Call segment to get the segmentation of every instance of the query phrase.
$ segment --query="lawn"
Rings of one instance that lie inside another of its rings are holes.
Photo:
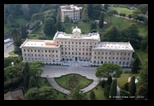
[[[47,80],[46,78],[36,78],[36,81],[38,85],[38,87],[45,86],[50,86],[50,85]]]
[[[113,16],[112,17],[112,24],[113,24],[119,27],[119,29],[125,29],[126,28],[133,23],[137,25],[139,32],[139,34],[145,36],[147,33],[148,35],[148,28],[142,24],[137,22],[125,19]],[[110,19],[108,15],[105,15],[105,21],[110,22]]]
[[[129,10],[128,8],[116,7],[111,7],[108,9],[115,10],[119,13],[117,14],[124,13],[126,14],[127,17],[129,14],[133,14],[133,11],[135,10]]]
[[[142,62],[147,59],[148,59],[148,52],[145,52],[141,50],[135,50],[135,51],[140,59],[141,61]]]
[[[122,75],[118,78],[117,79],[117,85],[122,89],[123,88],[125,83],[128,82],[128,78],[132,76],[138,76],[138,74],[126,73],[125,73],[121,74]]]
[[[63,76],[62,76],[58,78],[55,78],[55,80],[58,84],[64,88],[68,89],[72,89],[69,87],[69,77],[73,77],[71,76],[75,77],[78,77],[79,78],[78,83],[80,86],[80,88],[83,88],[89,85],[92,81],[93,80],[90,80],[82,76],[75,74],[71,74]],[[76,76],[73,76],[74,75]]]
[[[64,31],[65,32],[69,34],[73,33],[72,32],[72,27],[74,27],[75,29],[76,26],[81,29],[81,33],[89,33],[90,31],[90,22],[86,23],[85,23],[81,21],[80,21],[76,23],[62,23],[62,26],[65,28]]]
[[[97,100],[106,100],[106,97],[104,95],[104,88],[102,88],[99,84],[97,87],[92,90],[93,91],[94,91],[96,99]],[[89,95],[90,95],[90,91],[86,93],[87,96],[90,101]]]
[[[21,26],[22,26],[26,25],[27,21],[26,22],[25,18],[21,17],[22,18],[17,18],[16,21],[16,23],[20,25]]]
[[[32,34],[42,34],[43,26],[44,28],[43,23],[40,27],[39,25],[39,28],[38,28],[31,33]]]
[[[18,55],[14,53],[14,51],[10,51],[9,54],[10,55]]]

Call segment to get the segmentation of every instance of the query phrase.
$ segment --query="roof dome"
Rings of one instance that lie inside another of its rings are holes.
[[[76,32],[81,33],[81,29],[80,29],[76,26],[77,27],[73,29],[72,33]]]

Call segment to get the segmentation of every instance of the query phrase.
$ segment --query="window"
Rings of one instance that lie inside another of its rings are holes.
[[[78,43],[81,44],[81,42]]]
[[[127,58],[128,60],[130,59],[128,58]]]
[[[26,57],[26,54],[25,55]]]
[[[113,59],[114,61],[114,56]]]
[[[42,56],[43,57],[44,57],[43,53]]]
[[[96,56],[94,56],[94,59],[96,59]]]
[[[126,56],[126,53],[125,54]]]
[[[74,50],[73,47],[72,50]]]
[[[35,51],[36,53],[36,50]]]
[[[103,64],[103,61],[101,61],[101,64]]]
[[[102,56],[104,53],[105,52],[102,52]]]
[[[29,54],[28,55],[29,57]]]
[[[125,65],[125,62],[123,62],[123,65]]]
[[[57,53],[58,53],[57,49],[56,52]]]
[[[107,59],[107,57],[104,58]]]
[[[29,52],[29,50],[26,51]]]
[[[49,51],[50,53],[50,50]]]
[[[98,58],[99,60],[99,55]]]
[[[111,51],[110,54],[111,56]]]
[[[124,59],[125,61],[125,56]]]
[[[54,49],[52,52],[54,53]]]
[[[37,56],[37,54],[34,55]]]
[[[98,52],[98,55],[100,55],[100,52]]]
[[[128,57],[130,54],[131,53],[128,53]]]
[[[125,63],[128,65],[129,63],[130,62]]]
[[[30,51],[33,52],[33,50]]]
[[[63,55],[63,52],[62,53]]]
[[[118,59],[118,57],[115,58]]]
[[[102,58],[103,60],[103,57]]]
[[[121,65],[121,62],[118,63]]]
[[[84,53],[83,54],[84,56]]]
[[[109,58],[110,60],[110,57]]]
[[[24,53],[26,51],[24,48]]]
[[[119,53],[116,54],[119,55]]]
[[[46,56],[47,58],[47,55]]]
[[[37,51],[40,52],[40,50]]]
[[[44,51],[47,52],[47,50]]]
[[[106,54],[107,56],[107,51]]]

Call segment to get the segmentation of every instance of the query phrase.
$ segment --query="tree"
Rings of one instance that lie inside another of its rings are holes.
[[[88,15],[90,19],[93,19],[93,4],[87,4],[88,11]]]
[[[84,22],[88,22],[89,18],[88,13],[88,8],[87,4],[85,4],[83,10],[82,15],[82,19]]]
[[[68,100],[87,100],[86,95],[81,92],[80,91],[79,86],[78,84],[75,88],[71,89],[71,92],[68,96]]]
[[[98,20],[101,12],[102,10],[102,5],[100,4],[93,4],[92,15],[93,13],[93,20]]]
[[[145,97],[141,99],[148,99],[148,59],[144,61],[140,72],[139,75],[139,80],[137,84],[137,90],[136,94],[137,96],[141,96]]]
[[[33,22],[39,20],[40,18],[40,14],[36,13],[34,13],[31,17],[31,21]]]
[[[132,15],[130,14],[129,13],[128,18],[132,18]]]
[[[118,42],[122,40],[123,40],[122,36],[118,29],[114,26],[111,26],[106,32],[103,37],[102,35],[101,37],[101,41],[107,41],[114,42]]]
[[[148,10],[148,4],[140,4],[138,8],[138,9],[142,14],[146,14],[146,13]]]
[[[112,81],[110,89],[109,95],[111,99],[115,99],[114,96],[116,96],[117,92],[117,79],[116,79],[112,80]]]
[[[110,10],[106,13],[109,15],[110,19],[110,25],[112,21],[111,20],[111,19],[114,14],[118,14],[119,13],[115,10]]]
[[[97,66],[97,70],[95,74],[97,78],[98,77],[100,78],[103,77],[107,77],[112,76],[119,77],[122,73],[122,67],[116,64],[110,63],[104,63],[104,64],[98,67]]]
[[[100,13],[99,24],[99,28],[101,28],[102,29],[104,25],[104,13],[102,12]]]
[[[35,87],[33,88],[31,88],[25,93],[24,98],[26,100],[39,100],[39,89]]]
[[[57,30],[60,31],[64,31],[64,29],[61,23],[62,22],[57,22],[56,27],[57,25]]]
[[[144,26],[145,24],[148,28],[148,18],[145,18],[144,22]]]
[[[104,9],[107,10],[108,10],[108,5],[106,4],[104,4]]]
[[[130,94],[130,96],[135,96],[136,88],[135,80],[135,76],[132,76],[130,81],[129,84],[128,90]]]
[[[106,98],[110,98],[109,97],[110,85],[105,85],[104,91],[104,95]]]
[[[45,66],[44,65],[44,63],[40,61],[35,61],[33,62],[29,62],[29,76],[35,76],[39,77],[41,75],[42,71],[43,71],[41,67]]]
[[[59,7],[58,10],[58,14],[57,12],[56,22],[61,22],[60,9]]]
[[[30,77],[29,83],[29,87],[28,85],[29,89],[33,87],[37,87],[36,80],[34,77]]]
[[[64,20],[65,23],[70,22],[70,20],[68,16],[65,16],[64,18],[65,22]]]
[[[27,61],[25,64],[24,62],[24,65],[22,69],[22,71],[24,75],[24,86],[27,90],[28,89],[29,83],[29,65]]]
[[[130,25],[121,31],[122,34],[125,40],[126,38],[128,42],[129,40],[131,44],[134,48],[138,49],[139,47],[140,49],[141,42],[140,42],[142,39],[142,37],[138,35],[139,32],[138,27],[134,24],[130,24]]]
[[[43,87],[39,88],[39,100],[54,100],[56,96],[56,92],[55,91],[52,87],[48,86],[41,86]]]
[[[27,33],[26,28],[27,27],[23,26],[21,28],[21,37],[24,39],[28,38],[27,37],[28,31]]]
[[[12,14],[9,14],[7,20],[8,18],[9,23],[13,23],[14,22],[14,18]]]
[[[95,100],[96,99],[94,91],[91,91],[90,94],[90,100]]]
[[[12,30],[10,35],[14,42],[17,40],[21,40],[21,36],[20,32],[16,29],[12,29]]]
[[[90,27],[92,31],[93,30],[96,28],[96,22],[92,22]]]
[[[140,69],[141,63],[139,58],[137,57],[139,56],[137,56],[134,61],[133,63],[131,72],[134,73],[138,73]]]
[[[55,24],[53,20],[54,19],[48,18],[46,20],[45,18],[44,26],[44,30],[43,30],[45,34],[45,35],[49,36],[53,36],[55,34],[56,30]]]
[[[124,90],[127,91],[128,91],[129,83],[127,81],[124,85]]]

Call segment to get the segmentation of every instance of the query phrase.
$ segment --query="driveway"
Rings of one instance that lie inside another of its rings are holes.
[[[11,42],[4,44],[4,57],[8,57],[9,56],[9,52],[14,50],[14,44],[13,46],[12,42]]]
[[[68,94],[70,93],[70,91],[66,89],[63,88],[56,83],[56,81],[54,81],[55,76],[56,77],[59,77],[63,75],[72,74],[78,74],[84,76],[88,79],[92,79],[93,81],[90,85],[80,90],[84,93],[85,93],[91,90],[96,87],[99,83],[99,79],[95,76],[96,68],[97,67],[77,67],[61,66],[55,66],[47,65],[43,67],[43,71],[44,70],[41,76],[42,77],[46,77],[48,80],[51,86],[57,90],[63,93]]]

